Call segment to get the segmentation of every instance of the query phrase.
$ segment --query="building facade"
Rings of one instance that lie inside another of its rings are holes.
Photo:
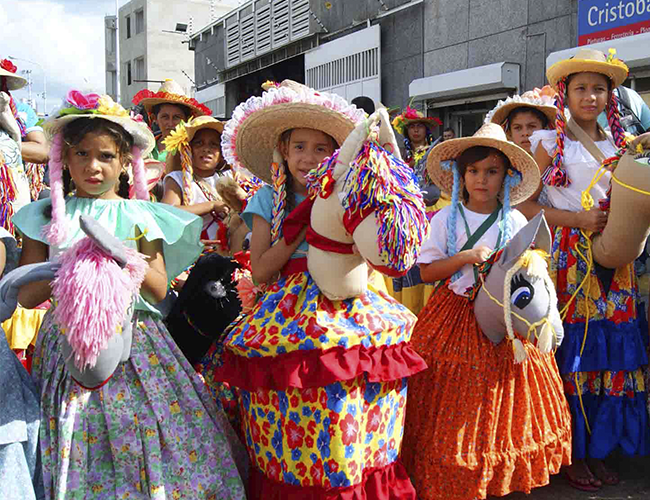
[[[636,28],[616,22],[606,27],[607,16],[596,16],[605,6],[605,0],[455,0],[352,0],[325,2],[313,0],[251,0],[191,35],[189,47],[195,54],[197,98],[212,107],[215,116],[228,117],[237,104],[252,95],[260,95],[263,81],[291,78],[319,89],[333,91],[349,99],[364,94],[390,108],[403,107],[411,101],[430,116],[437,116],[460,135],[472,135],[482,123],[485,115],[498,101],[510,95],[544,85],[546,68],[559,58],[570,56],[580,43],[600,42],[594,46],[606,52],[609,47],[614,47],[631,68],[630,86],[649,99],[650,41],[650,7],[627,18]],[[639,2],[620,0],[624,4]]]
[[[133,98],[138,91],[146,88],[156,91],[164,79],[173,79],[183,87],[188,95],[192,95],[194,91],[194,55],[188,51],[189,37],[197,26],[203,26],[220,17],[238,4],[237,0],[132,0],[118,10],[119,27],[116,31],[116,16],[105,16],[106,91],[117,100],[117,70],[119,66],[119,102],[126,106],[130,105]],[[119,45],[116,41],[119,33]]]

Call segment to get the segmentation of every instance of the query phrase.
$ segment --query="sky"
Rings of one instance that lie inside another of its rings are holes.
[[[43,91],[45,70],[47,93],[47,111],[58,105],[69,89],[73,88],[84,91],[93,90],[101,93],[105,92],[104,29],[104,15],[115,15],[115,0],[0,0],[0,24],[3,28],[0,49],[0,60],[12,56],[18,59],[12,61],[18,68],[18,74],[21,70],[32,69],[32,91],[40,113],[43,109]],[[28,98],[27,87],[11,93],[16,98]],[[129,0],[118,0],[120,8]]]
[[[0,5],[0,26],[4,26],[0,55],[0,59],[10,56],[18,58],[12,61],[18,68],[18,74],[21,70],[32,69],[32,91],[37,102],[38,110],[42,112],[43,102],[41,95],[44,85],[44,69],[46,78],[48,111],[59,104],[62,98],[70,88],[105,92],[104,53],[104,16],[115,12],[115,0],[1,0]],[[11,93],[16,98],[28,97],[27,87]],[[120,7],[127,0],[120,0]]]

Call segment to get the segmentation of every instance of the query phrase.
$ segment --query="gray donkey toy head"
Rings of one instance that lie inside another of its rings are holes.
[[[548,273],[547,258],[551,245],[551,235],[542,210],[508,242],[498,259],[491,268],[474,302],[474,311],[481,330],[493,343],[498,344],[506,336],[512,341],[515,354],[515,361],[519,363],[526,359],[526,353],[521,340],[514,336],[515,331],[524,338],[535,344],[541,352],[546,353],[559,346],[563,338],[563,326],[557,306],[557,295],[553,284]],[[535,249],[530,248],[534,243]]]

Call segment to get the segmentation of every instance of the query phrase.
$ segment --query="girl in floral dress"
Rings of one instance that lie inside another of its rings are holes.
[[[527,223],[525,216],[510,207],[531,195],[540,179],[533,157],[507,140],[501,126],[488,122],[472,137],[448,140],[436,146],[429,156],[428,167],[432,179],[452,195],[452,204],[433,216],[429,240],[423,245],[419,260],[425,281],[443,280],[419,315],[413,335],[413,345],[430,367],[410,380],[402,458],[421,500],[472,500],[490,495],[503,496],[514,491],[526,492],[548,483],[550,474],[557,473],[570,459],[570,417],[553,354],[543,354],[529,342],[524,343],[528,358],[524,363],[515,364],[512,345],[506,340],[494,345],[481,330],[469,297],[479,278],[472,266],[485,261],[493,250],[499,249]]]
[[[628,71],[624,63],[616,58],[612,50],[608,56],[596,50],[582,49],[573,57],[555,64],[546,71],[549,82],[558,91],[556,131],[536,131],[531,138],[532,149],[542,174],[542,181],[551,207],[544,207],[550,224],[555,226],[551,267],[555,275],[560,310],[565,312],[564,323],[565,338],[556,355],[573,418],[573,464],[567,471],[567,478],[575,488],[594,492],[604,484],[613,485],[619,482],[618,474],[606,466],[603,460],[618,447],[627,455],[650,453],[650,431],[645,410],[647,395],[642,369],[648,362],[646,351],[648,332],[641,329],[637,312],[638,291],[633,263],[618,269],[606,269],[597,263],[589,264],[586,259],[591,234],[602,230],[607,222],[607,211],[597,206],[588,209],[580,202],[586,189],[595,203],[606,198],[611,179],[611,173],[607,171],[595,185],[590,184],[603,159],[614,156],[625,140],[619,119],[617,102],[612,90],[626,79]],[[611,134],[598,126],[597,117],[607,110]],[[529,200],[528,217],[539,211],[539,205]]]
[[[132,347],[127,360],[120,363],[111,377],[98,387],[86,388],[69,373],[64,354],[63,335],[49,312],[40,330],[34,355],[33,376],[41,395],[41,424],[40,436],[46,497],[57,500],[139,498],[245,499],[245,491],[233,455],[237,453],[237,442],[223,415],[218,413],[210,396],[165,329],[158,311],[152,306],[166,295],[169,275],[174,276],[198,256],[201,221],[195,216],[166,205],[140,201],[147,198],[142,159],[152,148],[155,140],[147,127],[106,96],[77,100],[71,92],[62,107],[44,126],[52,142],[51,158],[52,199],[29,204],[16,215],[15,223],[25,239],[20,265],[55,259],[65,249],[84,237],[78,216],[91,215],[120,240],[145,255],[149,265],[135,307]],[[48,281],[23,285],[18,300],[31,308],[50,296],[52,287]],[[139,200],[128,200],[129,183],[126,168],[131,162]],[[73,188],[74,196],[66,196]]]
[[[267,183],[249,202],[242,216],[253,230],[250,249],[253,279],[269,284],[266,292],[248,315],[226,337],[221,366],[214,374],[238,389],[246,444],[253,466],[249,488],[250,498],[270,500],[330,500],[356,498],[415,500],[415,492],[398,458],[406,393],[406,377],[423,369],[422,361],[408,345],[414,317],[408,310],[371,286],[362,297],[344,300],[328,300],[307,272],[305,228],[292,244],[282,236],[286,216],[307,197],[306,175],[342,143],[365,114],[336,95],[318,92],[287,80],[239,106],[223,131],[222,150],[232,165],[242,164]]]

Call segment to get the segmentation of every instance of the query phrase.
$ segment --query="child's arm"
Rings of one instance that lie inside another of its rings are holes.
[[[25,285],[19,290],[18,301],[24,307],[30,309],[37,306],[50,298],[52,293],[50,281],[41,281],[39,282],[32,282]],[[19,266],[48,261],[48,249],[47,245],[39,241],[31,239],[23,235],[23,245],[19,263]]]
[[[253,278],[257,283],[266,283],[272,281],[282,268],[289,260],[291,256],[298,247],[305,237],[306,232],[306,228],[303,229],[295,241],[288,245],[283,237],[275,246],[271,247],[271,225],[262,217],[258,215],[253,215],[253,225],[250,246],[251,265]]]
[[[544,206],[538,203],[538,197],[543,188],[541,181],[540,184],[534,194],[527,200],[516,206],[517,210],[521,211],[529,221],[543,209],[545,217],[549,225],[553,226],[570,227],[574,227],[596,232],[603,230],[607,222],[607,213],[602,211],[598,208],[593,208],[588,211],[583,211],[575,212]],[[553,159],[548,155],[544,147],[539,146],[535,154],[535,159],[542,175]]]
[[[144,238],[139,239],[139,251],[147,256],[147,260],[149,267],[144,280],[141,286],[140,293],[145,300],[152,304],[156,304],[162,301],[165,297],[167,293],[167,276],[162,248],[162,241],[159,239],[152,241],[148,241]]]
[[[176,207],[196,215],[201,216],[208,214],[214,211],[220,213],[226,211],[226,205],[220,201],[205,202],[188,205],[182,205],[182,193],[181,189],[173,179],[169,178],[164,181],[164,186],[165,188],[162,202]]]
[[[453,256],[445,259],[435,260],[428,264],[420,263],[420,273],[423,282],[429,283],[446,279],[450,277],[464,266],[468,264],[476,264],[484,262],[489,256],[492,251],[489,247],[483,246],[479,246],[472,249],[459,252]]]

